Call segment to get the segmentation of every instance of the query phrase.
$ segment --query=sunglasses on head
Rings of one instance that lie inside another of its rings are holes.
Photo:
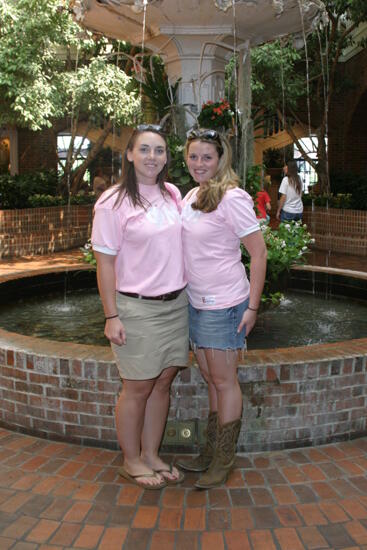
[[[189,140],[193,140],[199,138],[201,138],[216,141],[221,147],[222,145],[220,135],[216,130],[210,129],[191,129],[187,134],[187,139]]]
[[[162,133],[163,131],[163,127],[159,125],[153,124],[141,124],[136,127],[136,130],[139,131],[143,132],[144,131],[152,131]]]

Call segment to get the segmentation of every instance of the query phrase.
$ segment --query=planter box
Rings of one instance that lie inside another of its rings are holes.
[[[0,258],[9,258],[27,255],[44,254],[73,248],[83,245],[90,236],[92,221],[93,205],[72,205],[63,206],[9,210],[0,210]]]
[[[309,206],[304,209],[303,220],[307,225],[310,232],[315,240],[315,248],[336,252],[340,252],[362,256],[367,256],[367,211],[318,207],[313,208]]]

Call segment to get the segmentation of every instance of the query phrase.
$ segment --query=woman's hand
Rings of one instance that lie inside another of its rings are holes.
[[[257,316],[257,311],[252,311],[254,310],[247,309],[244,313],[242,317],[242,319],[237,329],[237,331],[239,334],[245,325],[246,327],[246,337],[247,337],[253,328],[256,322]]]
[[[118,317],[116,317],[111,319],[107,319],[105,325],[105,329],[104,333],[107,338],[113,343],[120,346],[126,344],[126,335],[124,327],[122,323]]]

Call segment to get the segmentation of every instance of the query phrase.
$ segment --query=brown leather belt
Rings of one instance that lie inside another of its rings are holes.
[[[173,291],[162,295],[156,296],[145,296],[135,293],[133,293],[118,291],[121,294],[130,297],[139,299],[150,300],[170,301],[175,299],[179,296],[183,289],[178,289],[180,290]]]

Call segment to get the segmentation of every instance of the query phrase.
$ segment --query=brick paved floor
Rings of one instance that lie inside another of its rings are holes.
[[[28,550],[57,548],[146,550],[236,550],[367,549],[367,438],[314,448],[251,454],[238,456],[235,469],[224,487],[208,491],[199,491],[191,487],[197,475],[189,474],[181,486],[166,488],[161,491],[145,491],[124,481],[117,473],[121,460],[120,452],[42,440],[0,429],[0,549]]]

